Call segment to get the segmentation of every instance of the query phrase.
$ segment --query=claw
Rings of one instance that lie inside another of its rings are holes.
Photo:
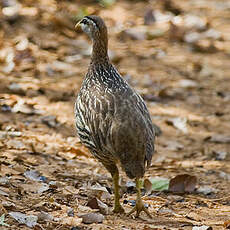
[[[140,216],[138,215],[143,211],[147,214],[149,218],[153,218],[152,217],[147,208],[145,208],[143,203],[142,200],[137,200],[136,203],[135,207],[127,214],[128,216],[135,212],[136,212],[136,218]]]

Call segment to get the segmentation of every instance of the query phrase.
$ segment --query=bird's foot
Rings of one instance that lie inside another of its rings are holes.
[[[144,204],[141,199],[140,199],[136,201],[136,204],[134,208],[127,214],[128,216],[135,212],[136,212],[136,218],[140,216],[138,215],[143,211],[147,214],[149,218],[153,218],[152,217],[148,210],[144,205]]]
[[[121,203],[117,204],[118,205],[115,204],[113,211],[115,213],[120,213],[121,214],[125,212],[124,208],[119,204]]]

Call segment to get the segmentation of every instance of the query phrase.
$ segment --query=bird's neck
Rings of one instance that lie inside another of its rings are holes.
[[[99,39],[93,39],[93,48],[92,52],[91,61],[92,64],[101,63],[105,63],[109,62],[108,53],[108,43],[107,38],[103,38]]]

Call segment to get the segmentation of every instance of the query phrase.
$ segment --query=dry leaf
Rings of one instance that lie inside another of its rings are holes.
[[[9,215],[19,222],[19,223],[27,225],[27,226],[32,228],[33,227],[37,224],[38,217],[33,215],[26,215],[22,213],[18,212],[9,212]]]
[[[42,211],[38,214],[38,221],[51,221],[55,218],[53,216],[46,212]]]
[[[82,222],[86,224],[97,223],[102,223],[104,219],[104,216],[102,214],[98,213],[90,213],[82,215],[79,217],[82,218]]]
[[[156,22],[156,19],[154,15],[154,11],[152,9],[148,9],[145,13],[144,18],[144,24],[146,25],[150,25]]]
[[[203,225],[201,226],[195,226],[191,229],[194,230],[212,230],[212,227],[207,226]]]
[[[212,135],[210,138],[210,136],[206,138],[205,137],[205,141],[207,141],[217,143],[230,143],[230,136],[226,136],[221,134],[216,134]]]
[[[67,225],[65,224],[72,226],[79,226],[82,222],[83,219],[82,218],[72,217],[66,217],[62,219],[61,222],[63,225]]]
[[[35,114],[35,111],[32,105],[27,104],[23,99],[19,99],[17,103],[16,103],[12,109],[12,112],[16,113],[20,112],[21,113],[28,114],[30,115]]]
[[[180,130],[184,133],[187,133],[188,132],[187,125],[187,119],[184,117],[185,118],[179,117],[175,118],[172,118],[168,119],[167,123],[174,126],[175,127]]]
[[[37,190],[38,193],[40,194],[48,190],[49,189],[49,185],[45,183],[42,183],[40,187],[39,185],[39,188]]]
[[[186,79],[181,79],[178,83],[177,82],[178,86],[185,88],[194,88],[198,86],[197,82],[196,82],[192,80]]]
[[[170,180],[169,185],[169,191],[174,192],[182,193],[187,192],[193,192],[195,189],[197,182],[197,178],[188,174],[181,174],[183,175],[178,175]]]
[[[4,196],[8,196],[10,195],[1,189],[0,190],[0,195]]]
[[[152,191],[152,184],[150,180],[149,179],[145,179],[143,185],[143,186],[148,194],[149,193]]]
[[[7,145],[9,148],[20,149],[25,149],[25,146],[23,142],[18,140],[10,139],[12,140],[7,141]]]
[[[204,195],[208,195],[214,193],[218,192],[217,191],[216,189],[209,186],[202,186],[198,188],[197,191],[199,193],[203,193]]]
[[[99,185],[101,184],[96,183],[96,184],[92,186],[88,186],[87,189],[87,190],[91,190],[92,194],[93,196],[93,194],[99,198],[102,199],[106,199],[104,200],[110,199],[111,195],[110,194],[106,188],[106,187]]]
[[[224,228],[229,229],[230,229],[230,219],[224,222]]]
[[[166,140],[165,144],[167,147],[167,149],[175,151],[182,150],[184,147],[182,144],[176,141],[169,141],[171,140],[167,141]]]
[[[41,118],[42,122],[50,127],[55,128],[59,126],[60,125],[57,120],[56,116],[50,115],[46,116],[44,116]]]
[[[28,171],[27,171],[24,173],[25,177],[31,180],[38,181],[46,181],[46,178],[44,176],[40,176],[39,172],[38,172],[34,170],[30,170]]]
[[[87,206],[88,206],[93,209],[97,209],[103,214],[108,214],[109,210],[107,205],[98,199],[96,198],[92,198],[92,199],[88,201]]]

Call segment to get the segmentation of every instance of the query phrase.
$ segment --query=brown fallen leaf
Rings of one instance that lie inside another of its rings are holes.
[[[197,42],[193,44],[193,49],[198,52],[207,53],[216,53],[218,50],[218,48],[215,42],[211,41],[208,39],[201,39],[203,40],[198,40]]]
[[[57,120],[56,116],[50,115],[46,116],[43,116],[41,119],[42,123],[43,123],[52,128],[56,128],[56,127],[60,126],[60,124]]]
[[[1,176],[10,175],[17,175],[21,174],[21,172],[17,170],[13,167],[5,166],[7,165],[2,164],[0,168],[0,169]]]
[[[163,7],[165,11],[167,11],[171,12],[176,15],[178,15],[182,13],[183,13],[183,11],[180,7],[176,5],[174,1],[170,0],[165,0],[161,3],[163,3]]]
[[[5,196],[9,196],[9,194],[2,190],[1,186],[0,189],[0,195]]]
[[[67,151],[71,153],[75,156],[80,156],[91,157],[88,152],[88,151],[85,147],[79,146],[80,147],[76,146],[69,146],[71,147],[66,147],[68,148],[64,149],[65,153],[65,155]]]
[[[93,199],[92,197],[92,199],[88,201],[87,206],[88,206],[93,209],[97,209],[103,214],[108,214],[108,206],[104,203],[98,199],[94,197]]]
[[[225,221],[223,225],[225,227],[223,228],[230,229],[230,219],[226,221]]]
[[[9,139],[11,140],[7,141],[7,145],[9,148],[16,149],[25,149],[26,148],[23,142],[18,140],[13,139]]]
[[[104,219],[104,216],[102,214],[98,213],[90,213],[82,215],[79,217],[82,218],[82,222],[86,224],[97,223],[102,223]]]
[[[87,206],[88,206],[93,209],[99,209],[98,200],[97,198],[92,198],[92,199],[88,201]]]
[[[204,140],[207,141],[215,143],[230,143],[230,136],[226,136],[221,134],[214,134],[214,135],[206,137]]]
[[[156,21],[155,14],[154,16],[154,11],[151,9],[147,9],[149,10],[146,10],[144,17],[144,24],[146,25],[150,25],[155,23]]]
[[[151,193],[152,189],[152,184],[150,180],[149,179],[145,179],[143,185],[143,186],[146,190],[147,193]]]
[[[65,225],[66,224],[72,226],[77,226],[82,223],[82,218],[72,217],[66,217],[62,219],[61,222],[61,223]]]
[[[169,185],[169,191],[174,192],[182,193],[187,192],[193,192],[195,189],[197,182],[197,178],[188,174],[181,174],[183,175],[178,175],[170,180]]]
[[[212,227],[204,225],[200,226],[195,226],[191,229],[194,230],[212,230]]]
[[[188,133],[187,120],[185,117],[174,117],[176,118],[171,118],[166,121],[168,125],[172,125],[173,126],[184,133]]]
[[[29,115],[40,114],[44,113],[43,112],[39,110],[35,109],[33,104],[28,104],[25,100],[21,99],[18,99],[17,103],[13,106],[12,111],[14,113],[21,113]]]
[[[111,196],[107,189],[105,188],[107,187],[102,186],[98,183],[97,183],[93,185],[88,184],[81,187],[81,189],[87,191],[88,195],[88,196],[92,197],[96,197],[101,200],[107,200],[107,199],[109,200]]]
[[[42,211],[39,213],[38,212],[37,218],[38,216],[38,221],[51,221],[55,218],[53,216],[46,212]]]
[[[21,95],[25,95],[25,91],[23,89],[20,84],[14,82],[7,86],[7,87],[10,91],[12,93],[20,94]]]
[[[185,39],[184,38],[186,31],[184,27],[183,26],[179,26],[175,24],[171,21],[170,20],[170,25],[168,33],[169,37],[169,40],[172,41],[177,41],[181,42]]]

